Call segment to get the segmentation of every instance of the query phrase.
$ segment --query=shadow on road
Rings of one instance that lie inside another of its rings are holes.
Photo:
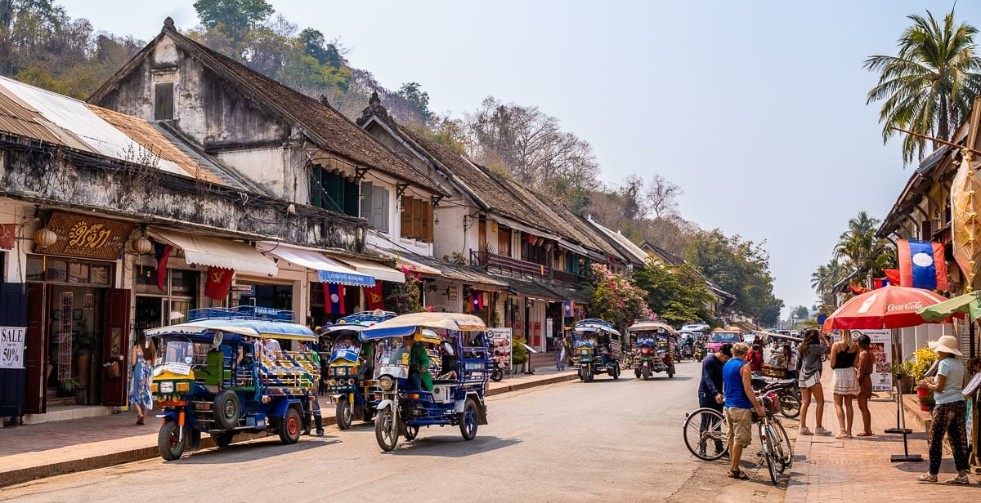
[[[260,459],[266,459],[278,456],[289,455],[298,452],[340,443],[338,437],[326,436],[308,438],[289,446],[283,444],[278,440],[264,440],[235,443],[224,449],[212,448],[194,452],[190,456],[167,463],[177,465],[199,465],[244,463]]]
[[[461,458],[509,447],[522,443],[516,439],[503,439],[493,436],[477,436],[473,441],[465,441],[459,436],[423,436],[425,431],[421,431],[420,436],[411,442],[401,441],[399,448],[388,454],[399,456],[434,456],[450,458]]]

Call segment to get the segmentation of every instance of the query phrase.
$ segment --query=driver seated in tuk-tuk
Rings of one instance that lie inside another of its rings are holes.
[[[409,363],[409,387],[413,390],[423,390],[429,392],[433,391],[433,378],[429,371],[430,363],[429,356],[424,344],[419,341],[415,341],[411,347]]]
[[[437,380],[449,380],[456,379],[457,375],[455,368],[456,368],[457,359],[451,338],[448,334],[444,334],[439,347],[441,358],[441,367],[445,372],[437,377]]]

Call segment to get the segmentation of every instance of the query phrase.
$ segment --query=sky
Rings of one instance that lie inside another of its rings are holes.
[[[350,65],[371,71],[382,85],[396,89],[404,82],[419,82],[430,95],[430,109],[459,116],[478,107],[484,97],[536,107],[560,120],[565,128],[591,143],[601,167],[601,180],[614,184],[634,172],[646,178],[658,173],[682,188],[680,215],[706,229],[717,229],[766,245],[776,294],[788,308],[818,302],[809,282],[812,271],[829,260],[838,237],[861,210],[881,219],[887,214],[914,168],[903,165],[898,137],[883,145],[876,104],[866,105],[866,94],[877,78],[861,67],[872,54],[895,54],[896,41],[909,22],[906,16],[930,11],[941,18],[953,2],[907,0],[790,2],[560,0],[414,1],[270,0],[277,12],[301,28],[313,27],[348,48]],[[88,18],[96,29],[149,40],[159,32],[167,15],[184,31],[198,24],[192,0],[61,0],[70,16]],[[981,2],[960,2],[956,19],[979,24]]]

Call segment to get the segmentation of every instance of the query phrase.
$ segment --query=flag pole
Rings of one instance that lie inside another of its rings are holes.
[[[891,129],[924,139],[955,148],[969,151],[976,154],[981,154],[981,151],[980,151],[954,143],[937,138],[917,133],[896,127],[891,127]]]

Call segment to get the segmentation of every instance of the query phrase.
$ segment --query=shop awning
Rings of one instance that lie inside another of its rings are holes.
[[[244,243],[236,241],[219,239],[174,231],[152,228],[148,231],[152,237],[177,247],[184,251],[186,263],[230,269],[243,273],[248,273],[266,276],[275,276],[278,271],[277,265],[254,248]]]
[[[529,234],[557,241],[560,240],[560,237],[547,231],[543,231],[507,218],[496,215],[495,214],[492,218],[498,222],[498,224],[506,226],[514,230],[517,230]]]
[[[356,271],[318,252],[276,243],[262,243],[263,248],[268,248],[266,252],[274,255],[290,263],[298,265],[317,272],[321,282],[355,286],[373,287],[375,283],[374,276]]]
[[[355,258],[343,257],[339,257],[335,255],[331,257],[343,263],[348,265],[359,272],[372,275],[377,280],[398,283],[405,283],[405,274],[399,270],[374,262]]]
[[[397,256],[396,260],[399,265],[413,272],[420,274],[425,274],[435,276],[442,276],[442,272],[435,268],[427,266],[419,262],[414,261],[402,256]]]

